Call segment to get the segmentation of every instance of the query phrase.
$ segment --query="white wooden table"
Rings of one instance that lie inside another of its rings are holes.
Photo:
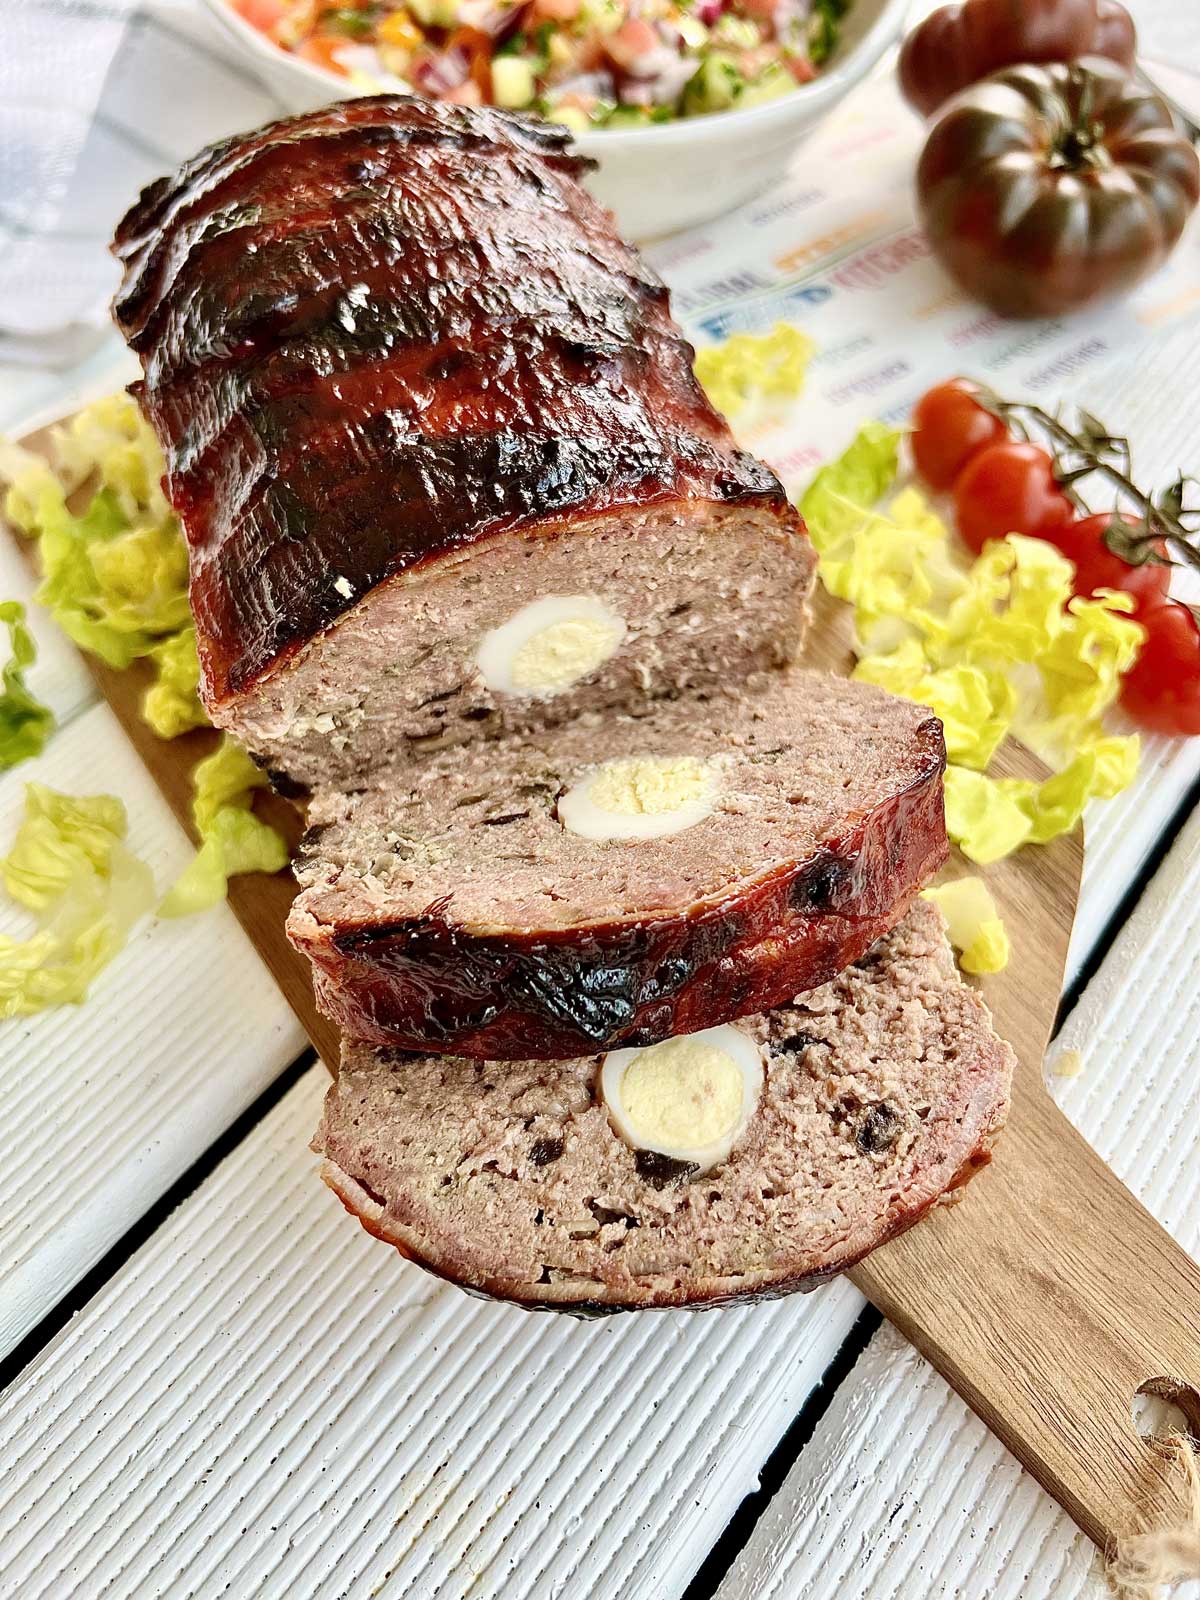
[[[2,1600],[399,1597],[678,1600],[853,1600],[1101,1597],[1106,1592],[1092,1548],[928,1367],[843,1283],[773,1306],[581,1324],[474,1301],[409,1267],[360,1232],[318,1181],[308,1146],[324,1084],[295,1023],[229,912],[145,929],[80,1007],[0,1026],[0,1589]],[[1082,1051],[1083,1074],[1049,1080],[1066,1111],[1185,1247],[1200,1251],[1200,744],[1149,740],[1137,788],[1088,817],[1088,861],[1060,1047]],[[62,727],[44,757],[0,779],[0,840],[10,835],[26,779],[119,792],[130,807],[133,844],[165,882],[187,857],[186,843],[66,644],[42,623],[35,687],[55,708]],[[1139,341],[1089,378],[1088,403],[1133,440],[1143,475],[1159,481],[1200,459],[1200,333],[1193,327]],[[114,381],[108,350],[69,380],[24,377],[0,387],[0,429],[77,388]],[[1163,7],[1171,49],[1200,40],[1195,20]],[[0,594],[29,593],[24,569],[0,546]]]

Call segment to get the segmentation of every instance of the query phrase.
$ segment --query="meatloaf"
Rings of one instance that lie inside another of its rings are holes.
[[[985,1163],[1006,1115],[1014,1057],[992,1030],[986,1006],[958,977],[935,908],[919,901],[895,930],[831,983],[741,1025],[763,1048],[766,1076],[756,1112],[724,1164],[703,1175],[632,1148],[617,1136],[597,1092],[600,1064],[595,1056],[564,1062],[489,1063],[346,1044],[340,1079],[329,1091],[314,1148],[324,1156],[322,1175],[364,1227],[417,1263],[471,1290],[530,1306],[588,1311],[705,1305],[808,1288],[845,1268],[949,1198]]]
[[[327,108],[215,144],[145,191],[120,224],[113,247],[125,267],[114,316],[144,368],[135,392],[166,453],[165,489],[186,531],[204,703],[214,723],[234,733],[287,788],[346,784],[405,752],[731,680],[794,658],[801,638],[815,559],[799,518],[772,472],[737,446],[691,374],[693,353],[670,316],[667,291],[577,181],[590,164],[570,153],[564,130],[501,112],[387,95]]]
[[[385,786],[354,794],[325,794],[313,805],[297,871],[302,888],[287,923],[291,940],[315,963],[317,1001],[347,1034],[370,1042],[495,1059],[554,1059],[686,1033],[766,1009],[832,977],[892,927],[945,856],[942,726],[928,710],[869,686],[795,668],[765,675],[742,692],[658,703],[642,716],[585,717],[545,733],[437,753]]]

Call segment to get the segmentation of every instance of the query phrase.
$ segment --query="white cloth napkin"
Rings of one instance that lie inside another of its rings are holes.
[[[188,0],[0,0],[0,363],[64,367],[78,361],[105,336],[117,269],[107,247],[116,221],[141,187],[213,139],[277,116],[286,110],[229,40]]]

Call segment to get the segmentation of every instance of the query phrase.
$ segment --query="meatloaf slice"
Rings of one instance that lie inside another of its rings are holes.
[[[792,668],[766,675],[743,692],[658,704],[642,717],[585,718],[540,735],[439,753],[376,790],[318,798],[297,869],[302,888],[288,921],[289,937],[315,964],[318,1002],[347,1034],[370,1042],[496,1059],[556,1059],[624,1044],[644,1044],[761,1011],[834,976],[894,924],[946,855],[941,778],[945,756],[940,722],[927,710],[860,683]],[[617,825],[656,829],[666,815],[636,789],[651,761],[650,781],[683,782],[682,831],[604,842],[584,835],[578,797],[616,778]]]
[[[1013,1053],[993,1032],[985,1004],[957,976],[936,909],[922,901],[868,955],[828,984],[740,1026],[764,1047],[765,1078],[756,1113],[724,1164],[701,1176],[633,1150],[616,1135],[598,1095],[598,1059],[494,1064],[346,1044],[340,1079],[329,1091],[314,1148],[325,1156],[321,1174],[364,1227],[414,1261],[467,1289],[530,1306],[588,1311],[705,1305],[810,1288],[910,1226],[985,1165],[1007,1112]]]
[[[187,537],[204,702],[211,716],[295,787],[347,784],[409,748],[556,721],[720,681],[793,659],[800,641],[815,559],[798,516],[773,472],[738,447],[692,375],[693,352],[671,318],[667,291],[578,181],[590,164],[570,152],[564,130],[496,111],[387,95],[326,108],[217,143],[145,191],[118,227],[114,248],[125,268],[114,316],[144,368],[135,392],[166,453],[165,487]],[[496,633],[534,602],[557,603],[557,626],[515,677],[504,669],[512,637]]]

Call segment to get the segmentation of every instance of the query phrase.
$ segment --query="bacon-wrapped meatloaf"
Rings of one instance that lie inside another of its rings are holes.
[[[587,164],[569,152],[564,131],[500,112],[384,96],[331,107],[216,144],[145,191],[120,225],[114,247],[125,267],[115,317],[144,366],[137,394],[166,452],[166,490],[186,529],[205,707],[281,778],[303,788],[349,783],[410,751],[741,678],[793,658],[801,638],[814,553],[775,475],[736,445],[691,374],[692,351],[671,319],[666,290],[577,181]]]

